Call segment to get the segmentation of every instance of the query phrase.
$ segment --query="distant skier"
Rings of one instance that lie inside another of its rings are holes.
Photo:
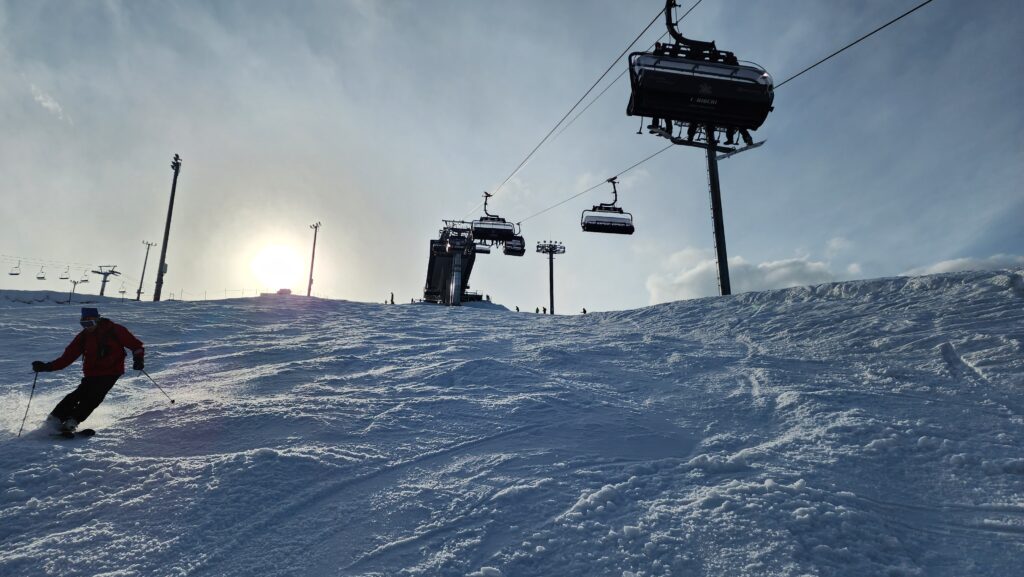
[[[144,366],[144,352],[143,343],[124,327],[100,316],[96,308],[86,307],[81,309],[80,325],[84,328],[72,341],[59,358],[50,362],[32,361],[32,369],[37,372],[44,372],[61,370],[76,361],[80,356],[84,356],[83,367],[84,376],[79,386],[56,405],[47,418],[48,422],[55,425],[63,432],[71,432],[97,408],[118,379],[124,373],[125,347],[133,353],[133,370],[142,370]]]

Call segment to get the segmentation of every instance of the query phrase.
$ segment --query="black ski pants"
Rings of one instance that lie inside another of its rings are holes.
[[[70,418],[75,418],[81,424],[101,403],[121,375],[105,376],[83,377],[79,386],[61,400],[51,412],[52,415],[62,422]]]

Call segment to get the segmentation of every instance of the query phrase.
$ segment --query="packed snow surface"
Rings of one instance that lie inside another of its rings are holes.
[[[498,307],[388,306],[285,296],[207,302],[105,303],[100,310],[147,342],[147,370],[177,402],[173,406],[145,376],[125,375],[87,424],[100,431],[93,439],[61,440],[39,428],[48,410],[79,381],[80,365],[39,376],[23,436],[16,437],[30,397],[30,361],[55,359],[76,332],[77,308],[42,302],[0,304],[0,575],[13,576],[613,576],[1019,576],[1024,556],[1024,283],[1019,270],[855,282],[672,303],[638,310],[564,317],[509,312]]]

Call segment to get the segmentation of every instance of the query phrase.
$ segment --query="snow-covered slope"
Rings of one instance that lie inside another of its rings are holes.
[[[375,305],[284,296],[213,302],[106,304],[103,313],[125,324],[147,343],[149,371],[178,402],[172,406],[146,378],[126,375],[88,423],[101,431],[94,439],[57,440],[36,429],[47,412],[78,380],[79,367],[40,375],[24,435],[16,439],[31,388],[30,360],[55,358],[74,334],[77,309],[59,305],[0,306],[0,574],[5,576],[190,575],[762,576],[849,575],[1005,576],[1019,574],[1024,554],[1024,283],[1019,270],[857,282],[674,303],[631,311],[559,318],[489,309]]]

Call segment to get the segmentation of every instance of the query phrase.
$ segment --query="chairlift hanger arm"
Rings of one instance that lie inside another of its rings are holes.
[[[694,40],[686,38],[679,32],[676,24],[672,18],[672,8],[679,7],[675,0],[666,0],[666,4],[664,12],[665,19],[668,32],[676,42],[678,44],[701,50],[717,51],[714,41],[707,42]]]
[[[488,199],[494,195],[485,191],[484,191],[483,195],[485,200],[484,201],[484,205],[483,210],[486,216],[495,216],[493,215],[492,215],[488,212],[487,207]]]

